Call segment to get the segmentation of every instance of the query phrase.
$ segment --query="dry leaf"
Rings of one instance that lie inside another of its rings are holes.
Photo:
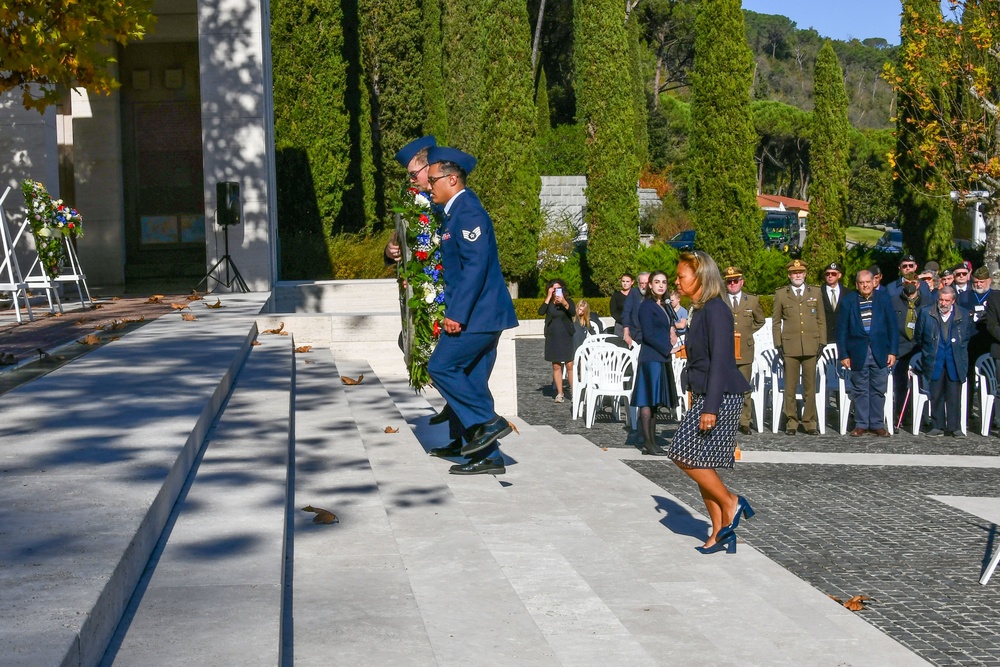
[[[864,609],[865,605],[864,603],[870,599],[868,596],[862,595],[857,595],[852,597],[842,604],[844,607],[852,611],[859,611]]]
[[[517,428],[512,422],[508,421],[508,424],[514,432],[519,436],[519,432]]]
[[[95,325],[94,328],[96,330],[100,330],[102,331],[106,329],[108,325],[104,324],[98,324],[100,325]]]
[[[116,301],[121,300],[121,297],[117,296],[113,296],[111,299],[112,301]]]
[[[91,309],[95,310],[103,308],[104,304],[98,303],[96,303],[91,305]]]
[[[364,378],[364,374],[360,374],[357,379],[353,379],[349,377],[345,376],[340,376],[343,384],[351,386],[360,384]]]
[[[97,345],[101,342],[99,337],[95,334],[89,334],[81,340],[76,341],[81,344],[88,345]]]
[[[64,315],[64,313],[60,312],[59,312],[52,313],[52,316],[55,317],[63,317]]]
[[[322,523],[326,524],[339,523],[339,520],[337,516],[331,512],[327,510],[319,508],[315,508],[309,505],[303,508],[303,511],[315,513],[316,515],[313,519],[313,523]]]
[[[171,307],[176,310],[181,310],[189,308],[189,304],[170,303]]]
[[[277,334],[281,333],[284,328],[284,322],[281,322],[277,328],[269,329],[265,330],[260,333],[264,334]]]
[[[124,327],[126,323],[122,320],[116,319],[111,322],[109,329],[113,331],[120,329]]]
[[[295,353],[309,353],[313,347],[309,345],[304,345],[296,348],[294,350]]]
[[[384,433],[388,433],[390,434],[397,433],[399,432],[399,428],[394,428],[390,426],[386,426],[384,429]]]
[[[148,299],[146,303],[151,304],[157,304],[161,303],[165,295],[159,294],[155,294]]]
[[[253,346],[260,346],[261,344],[258,340],[254,340],[252,343]]]
[[[608,451],[608,448],[606,447],[602,447],[602,451]]]
[[[226,307],[222,304],[221,303],[221,299],[217,297],[217,302],[214,304],[210,304],[206,302],[204,305],[208,308],[215,309]]]
[[[182,313],[182,320],[187,321],[197,321],[198,319],[194,314],[190,313]]]
[[[288,336],[289,334],[289,332],[287,331],[283,331],[279,333],[279,335],[284,336]]]
[[[75,324],[80,325],[84,324],[86,322],[86,318],[80,318],[80,319],[75,321]]]
[[[186,297],[188,301],[192,301],[201,300],[204,298],[196,291],[198,290],[192,290],[192,294]]]

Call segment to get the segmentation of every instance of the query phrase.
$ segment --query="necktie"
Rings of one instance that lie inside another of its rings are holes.
[[[803,289],[800,287],[796,287],[794,291],[797,298],[801,298]]]
[[[834,310],[836,310],[837,304],[837,294],[836,290],[831,288],[830,293],[830,298],[831,304]]]
[[[736,309],[738,305],[738,300],[736,296],[732,296],[731,298],[732,304],[732,309]]]
[[[914,329],[913,325],[915,321],[915,305],[913,301],[908,302],[908,309],[906,319],[905,334],[908,340],[912,340],[914,335]]]

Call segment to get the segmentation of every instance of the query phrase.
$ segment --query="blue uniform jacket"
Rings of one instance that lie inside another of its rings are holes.
[[[836,326],[838,357],[841,361],[849,357],[852,369],[860,371],[866,360],[869,344],[876,364],[880,368],[886,367],[889,354],[897,356],[899,333],[894,307],[887,294],[880,297],[873,292],[872,297],[872,320],[869,333],[865,333],[861,319],[860,307],[861,295],[857,292],[851,292],[844,297],[839,308]]]
[[[914,339],[921,352],[920,368],[922,377],[928,382],[932,380],[941,336],[941,323],[937,305],[922,308],[917,318],[917,323]],[[969,365],[968,352],[969,341],[976,332],[971,317],[960,308],[954,306],[950,330],[952,351],[959,380],[967,378]]]
[[[496,332],[515,327],[518,323],[511,298],[500,269],[497,242],[492,221],[476,195],[467,189],[453,200],[449,213],[444,218],[441,236],[441,249],[445,283],[444,298],[446,317],[461,324],[464,330],[475,333]]]
[[[652,298],[644,298],[637,309],[639,326],[643,332],[643,340],[638,359],[639,362],[669,362],[671,349],[670,336],[673,320]],[[670,308],[669,301],[665,307]]]
[[[719,296],[711,299],[699,310],[692,312],[686,340],[688,386],[693,393],[705,395],[703,413],[717,415],[725,394],[742,394],[751,390],[751,386],[737,368],[735,357],[735,321],[731,310]]]

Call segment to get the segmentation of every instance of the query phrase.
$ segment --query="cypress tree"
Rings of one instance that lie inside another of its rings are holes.
[[[831,43],[828,39],[819,51],[815,67],[815,108],[813,116],[810,158],[811,183],[809,187],[811,201],[807,235],[803,252],[806,263],[815,270],[833,261],[841,262],[845,251],[847,210],[850,175],[849,159],[851,127],[848,118],[848,99],[843,80],[843,72]]]
[[[942,22],[940,6],[936,0],[904,0],[901,27],[900,63],[897,69],[897,102],[895,167],[896,177],[894,188],[898,201],[905,244],[921,261],[934,259],[946,264],[958,259],[953,240],[952,206],[949,197],[950,188],[938,174],[946,165],[928,165],[920,149],[922,128],[945,108],[943,86],[946,81],[942,62],[947,56],[947,47],[935,38],[927,27]],[[926,95],[933,108],[930,112],[921,108],[920,95]]]
[[[640,168],[644,167],[649,161],[649,147],[648,116],[643,55],[647,51],[642,43],[642,26],[640,19],[639,12],[633,10],[627,22],[627,27],[633,76],[633,90],[635,114],[635,128],[637,151],[637,158]]]
[[[539,145],[543,145],[551,129],[551,119],[547,88],[547,82],[544,68],[540,66],[540,75],[535,97],[536,117],[536,138]]]
[[[346,67],[346,79],[343,93],[349,117],[347,138],[349,151],[349,157],[343,205],[334,223],[334,228],[340,232],[371,232],[377,222],[376,216],[383,217],[385,213],[384,203],[378,183],[376,161],[378,148],[374,145],[372,137],[372,115],[362,55],[361,28],[358,0],[341,0],[340,6],[343,13],[343,57]]]
[[[698,247],[712,255],[719,265],[737,264],[744,267],[756,267],[762,250],[761,229],[762,215],[756,203],[756,173],[754,154],[757,139],[751,111],[752,55],[746,39],[744,20],[739,0],[703,0],[695,21],[695,60],[691,74],[692,92],[691,112],[692,124],[688,153],[689,199],[695,219]]]
[[[423,5],[424,32],[423,37],[423,65],[421,71],[424,88],[424,99],[425,115],[422,134],[435,136],[443,145],[447,140],[447,110],[444,92],[441,11],[441,0],[424,0]]]
[[[271,6],[272,61],[273,67],[278,226],[283,248],[303,247],[311,256],[282,256],[283,278],[311,278],[310,269],[322,273],[329,270],[325,240],[333,234],[335,220],[341,212],[348,179],[350,160],[349,128],[351,119],[346,105],[347,67],[343,57],[344,38],[340,3],[335,0],[277,0]]]
[[[537,241],[541,226],[539,195],[541,186],[536,155],[535,132],[536,115],[533,100],[533,74],[530,55],[531,43],[527,8],[523,0],[482,0],[482,34],[489,37],[489,57],[483,59],[483,91],[481,116],[483,124],[479,141],[479,165],[473,175],[472,181],[495,225],[502,271],[509,281],[517,281],[532,272],[537,262]]]
[[[448,144],[457,147],[478,157],[481,107],[483,96],[482,67],[482,48],[478,27],[481,15],[481,3],[476,0],[442,0],[443,14],[442,23],[444,51],[444,86],[448,120]]]
[[[577,118],[586,130],[588,260],[592,280],[606,293],[610,293],[621,273],[632,268],[637,250],[639,213],[636,187],[639,171],[635,127],[635,108],[631,51],[625,25],[623,6],[615,0],[577,0],[574,4],[574,58],[576,82]]]
[[[375,162],[390,197],[394,196],[397,185],[405,180],[405,169],[392,159],[396,151],[411,140],[421,136],[426,115],[424,91],[425,81],[421,70],[424,21],[419,3],[409,0],[361,0],[360,9],[362,16],[365,50],[364,67],[368,75],[367,86],[372,98]],[[359,0],[343,0],[345,6]]]

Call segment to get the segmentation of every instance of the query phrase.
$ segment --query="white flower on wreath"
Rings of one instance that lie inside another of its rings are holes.
[[[424,299],[425,303],[429,304],[433,303],[437,295],[437,291],[434,285],[430,283],[424,283],[423,287],[424,291]]]
[[[414,197],[414,203],[422,208],[430,208],[430,200],[422,193],[417,193]]]

